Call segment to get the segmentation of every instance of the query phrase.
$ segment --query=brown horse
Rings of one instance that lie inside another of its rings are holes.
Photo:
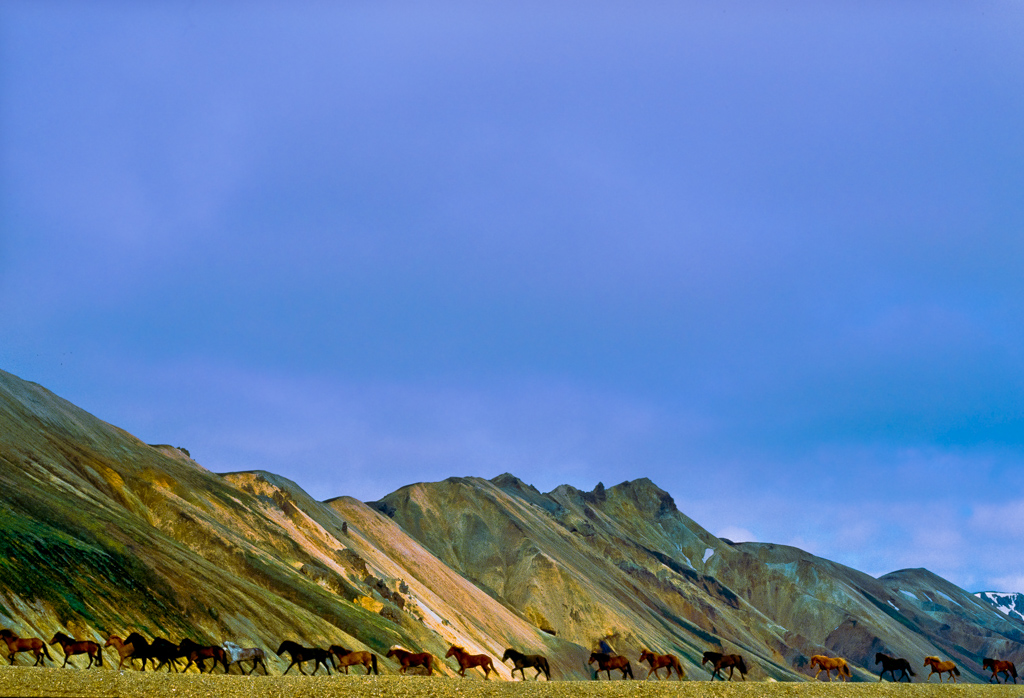
[[[349,672],[349,667],[355,665],[363,665],[367,675],[371,672],[371,666],[373,674],[379,674],[377,663],[377,656],[368,651],[353,651],[339,645],[332,645],[327,649],[334,657],[335,669],[339,671],[343,667],[347,675]]]
[[[485,680],[487,680],[491,671],[495,671],[491,657],[483,654],[473,655],[469,654],[463,647],[452,644],[444,658],[446,658],[454,656],[460,665],[459,674],[464,677],[467,668],[479,667],[482,668],[485,674]]]
[[[943,673],[949,673],[951,680],[956,684],[956,677],[961,674],[953,661],[941,661],[937,656],[929,656],[924,659],[924,666],[931,666],[931,671],[927,680],[929,680],[933,674],[938,673],[940,678],[940,683],[943,681],[942,676]]]
[[[212,659],[213,663],[210,669],[211,674],[216,667],[219,660],[228,674],[227,652],[222,646],[208,646],[200,645],[188,638],[184,638],[178,645],[179,652],[189,660],[182,671],[187,671],[190,666],[195,665],[202,674],[205,670],[205,659]]]
[[[811,657],[810,666],[812,669],[818,666],[818,670],[815,675],[815,681],[821,671],[825,670],[831,683],[831,670],[837,670],[837,677],[842,677],[844,682],[853,677],[851,671],[845,659],[840,657],[834,658],[822,655],[815,655]]]
[[[598,667],[594,674],[593,680],[598,680],[600,671],[605,670],[610,681],[610,669],[617,669],[621,671],[623,680],[625,680],[627,673],[631,679],[635,678],[630,663],[626,657],[599,652],[592,652],[588,660],[588,665],[596,662]]]
[[[745,675],[748,671],[747,667],[741,655],[737,654],[728,654],[728,655],[713,651],[708,651],[703,654],[702,661],[702,666],[709,662],[712,664],[713,670],[711,677],[712,682],[716,676],[723,681],[726,680],[722,674],[722,670],[726,668],[730,669],[730,675],[729,680],[732,681],[734,674],[734,670],[738,669],[741,674],[741,679],[745,681]]]
[[[1014,684],[1016,684],[1017,672],[1014,663],[1010,661],[998,660],[991,658],[983,658],[983,668],[992,670],[992,677],[989,683],[994,681],[999,684],[998,674],[1001,673],[1005,674],[1006,681],[1012,678]]]
[[[65,661],[61,668],[66,667],[71,656],[78,654],[88,654],[89,658],[89,663],[87,668],[91,668],[95,660],[97,666],[102,667],[103,663],[102,650],[98,643],[91,641],[78,641],[58,631],[49,644],[51,645],[60,644],[65,655]]]
[[[432,675],[433,656],[429,653],[415,653],[397,646],[392,646],[386,654],[386,658],[395,657],[400,664],[400,673],[405,675],[407,668],[412,667],[421,666],[426,668],[428,675]]]
[[[30,651],[35,655],[36,659],[34,666],[44,665],[43,659],[45,658],[54,661],[49,654],[45,644],[41,639],[35,638],[22,638],[8,629],[0,630],[0,636],[5,642],[8,648],[9,654],[9,661],[12,666],[15,662],[17,652]]]
[[[124,660],[128,659],[131,667],[134,668],[134,660],[133,655],[135,648],[133,644],[124,642],[123,639],[116,635],[110,635],[104,645],[104,647],[109,647],[113,646],[120,656],[120,660],[118,670],[122,669]]]
[[[502,663],[511,659],[514,665],[512,672],[513,679],[515,670],[520,670],[523,679],[525,682],[525,673],[524,668],[534,668],[538,671],[535,676],[535,680],[539,680],[539,676],[543,671],[548,681],[552,680],[548,661],[543,655],[527,655],[511,648],[507,648],[502,657]]]
[[[667,671],[666,678],[670,679],[673,668],[677,674],[677,680],[682,680],[686,672],[682,669],[680,661],[676,656],[671,654],[657,655],[646,649],[642,649],[639,659],[640,663],[647,661],[651,667],[646,678],[648,679],[653,671],[656,679],[660,680],[659,672],[660,668],[666,668]]]

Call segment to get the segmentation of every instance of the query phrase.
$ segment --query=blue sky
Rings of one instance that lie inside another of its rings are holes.
[[[1024,3],[1014,2],[440,3],[50,3],[0,3],[0,367],[40,384],[149,442],[182,445],[214,472],[262,468],[290,477],[319,499],[344,494],[372,500],[410,482],[508,471],[546,491],[564,482],[583,489],[647,476],[672,494],[682,510],[717,535],[794,544],[873,574],[923,565],[969,589],[1024,590],[1024,468]]]

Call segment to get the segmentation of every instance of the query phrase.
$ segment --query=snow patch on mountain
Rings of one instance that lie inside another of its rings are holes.
[[[1024,621],[1024,594],[1013,592],[1009,593],[1005,592],[985,591],[976,593],[975,596],[995,606],[999,611],[1012,618],[1019,620]]]

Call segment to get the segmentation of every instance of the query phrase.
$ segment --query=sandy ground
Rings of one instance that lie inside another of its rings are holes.
[[[288,698],[292,697],[311,698],[335,696],[476,698],[513,696],[570,698],[577,696],[602,696],[710,698],[740,698],[796,696],[802,698],[840,696],[893,696],[901,698],[1024,698],[1024,685],[945,684],[837,683],[684,682],[624,681],[487,682],[477,679],[457,679],[441,677],[363,676],[251,676],[147,673],[127,671],[85,670],[0,666],[0,696],[91,698],[114,696],[126,698],[146,698],[172,696],[176,698]]]

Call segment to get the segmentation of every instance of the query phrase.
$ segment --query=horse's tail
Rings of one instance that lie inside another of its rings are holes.
[[[634,679],[635,677],[632,670],[631,663],[627,661],[626,666],[626,671],[629,675],[631,679]]]
[[[103,665],[103,654],[102,647],[97,644],[97,666],[102,667]]]
[[[957,667],[955,665],[952,670],[953,672],[956,676],[960,676],[962,674],[961,673]]]
[[[376,654],[371,653],[371,658],[372,670],[375,675],[379,674]]]
[[[550,669],[548,661],[545,657],[540,657],[540,665],[548,681],[552,680],[551,679]]]
[[[48,651],[46,644],[44,643],[42,646],[43,653],[47,659],[54,661]],[[13,658],[13,653],[12,656]]]

